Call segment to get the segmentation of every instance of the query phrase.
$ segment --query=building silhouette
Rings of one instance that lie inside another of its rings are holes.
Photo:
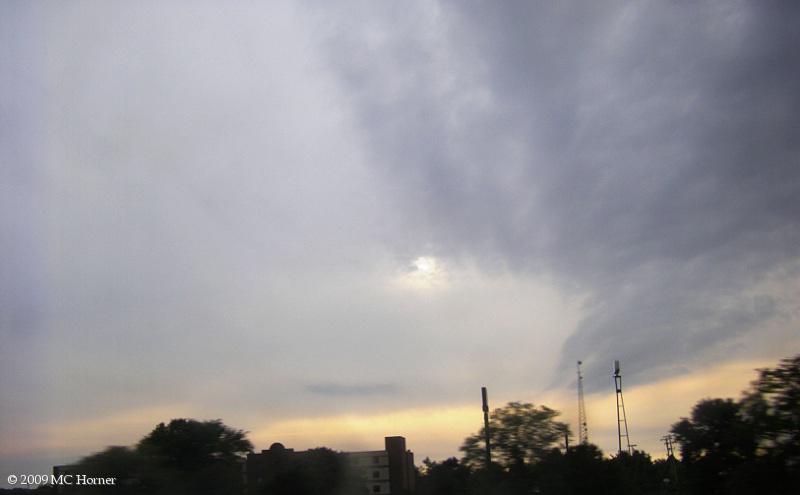
[[[350,452],[343,452],[349,466],[362,475],[369,493],[377,495],[397,495],[414,490],[415,476],[413,453],[406,449],[405,437],[399,436],[385,437],[385,450]],[[309,451],[297,451],[275,442],[268,450],[263,450],[259,453],[250,453],[247,457],[246,468],[247,490],[248,495],[255,495],[261,492],[265,486],[275,482],[280,475],[303,462]]]

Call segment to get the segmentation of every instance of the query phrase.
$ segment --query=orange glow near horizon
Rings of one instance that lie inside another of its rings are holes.
[[[414,452],[417,465],[426,457],[437,460],[461,456],[458,449],[466,437],[477,432],[483,424],[477,385],[475,403],[438,407],[410,409],[381,414],[345,414],[308,418],[289,418],[268,422],[259,427],[246,424],[257,420],[243,417],[223,419],[230,427],[245,429],[256,451],[267,449],[272,443],[279,442],[290,448],[301,450],[322,446],[341,451],[358,450],[383,450],[383,437],[397,435],[406,437],[408,449]],[[672,424],[689,415],[694,404],[706,397],[738,397],[757,376],[756,369],[776,366],[774,361],[741,361],[702,369],[689,374],[641,386],[624,388],[624,396],[631,442],[655,458],[664,456],[660,438],[667,433]],[[98,418],[53,422],[35,432],[22,432],[4,439],[3,454],[47,451],[65,456],[64,462],[71,462],[111,445],[133,445],[157,424],[184,415],[192,406],[171,404],[144,408]],[[590,441],[598,446],[607,454],[612,454],[617,450],[616,409],[613,383],[609,383],[609,393],[585,395]],[[501,398],[499,392],[491,406],[493,410],[513,400],[548,406],[563,413],[558,419],[571,425],[574,435],[577,416],[577,390],[562,389],[537,394],[537,399],[523,397]]]
[[[250,437],[258,450],[267,449],[274,441],[299,450],[321,446],[326,446],[335,450],[381,450],[384,436],[398,435],[406,437],[409,449],[414,451],[417,465],[426,457],[436,460],[460,456],[459,447],[466,437],[477,432],[482,425],[479,396],[474,404],[424,409],[412,409],[377,415],[344,415],[316,418],[300,418],[276,422],[251,433]],[[662,437],[667,434],[672,424],[691,414],[691,409],[698,401],[708,397],[738,397],[758,375],[755,369],[774,366],[773,361],[741,361],[702,369],[689,374],[645,385],[623,388],[631,444],[655,458],[664,457]],[[617,451],[617,426],[615,392],[611,380],[608,393],[585,395],[590,441],[599,446],[608,455]],[[508,399],[548,406],[563,413],[558,419],[569,424],[575,436],[577,416],[577,391],[559,390],[540,394],[537,400],[523,398]],[[505,402],[495,401],[491,409],[504,406]]]
[[[480,411],[476,414],[474,406],[460,406],[404,410],[380,415],[343,415],[315,418],[301,418],[275,422],[264,428],[251,432],[250,438],[257,450],[268,449],[272,443],[279,442],[290,448],[301,450],[322,446],[342,451],[355,450],[383,450],[385,436],[399,435],[407,439],[409,450],[415,451],[415,460],[418,464],[426,457],[442,459],[459,455],[458,448],[465,437],[478,429],[481,420]]]

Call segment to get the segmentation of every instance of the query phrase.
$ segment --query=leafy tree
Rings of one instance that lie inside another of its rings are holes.
[[[550,453],[536,465],[534,487],[543,493],[558,495],[566,495],[588,493],[607,493],[601,490],[607,487],[609,483],[602,483],[606,469],[605,463],[602,452],[593,444],[577,445],[564,453],[557,449],[552,449]]]
[[[754,439],[757,446],[757,459],[755,465],[750,466],[747,473],[739,472],[754,484],[764,479],[773,493],[800,493],[800,355],[782,360],[777,368],[759,370],[759,378],[751,384],[750,390],[746,392],[741,402],[742,414],[753,425]]]
[[[658,474],[658,477],[665,490],[674,492],[679,490],[681,486],[685,485],[686,474],[684,470],[685,466],[679,462],[675,455],[671,455],[666,458],[657,459],[653,461],[653,467]]]
[[[537,407],[529,403],[511,402],[504,407],[496,409],[492,412],[489,423],[491,449],[493,460],[506,468],[521,468],[527,464],[534,463],[544,458],[552,447],[562,440],[569,431],[568,425],[554,420],[560,413],[545,406]],[[485,429],[481,428],[477,434],[467,437],[460,449],[464,453],[463,462],[470,466],[485,467]]]
[[[549,455],[534,466],[534,484],[527,493],[531,491],[556,495],[582,495],[588,493],[600,495],[636,495],[659,492],[662,488],[662,483],[658,472],[648,454],[637,450],[632,455],[625,452],[610,459],[605,459],[601,450],[593,444],[580,444],[563,453],[558,449],[552,449]]]
[[[760,455],[781,460],[795,465],[800,464],[800,355],[782,360],[780,366],[774,369],[761,369],[759,378],[751,384],[751,388],[742,401],[743,413],[753,422]]]
[[[427,458],[423,461],[423,465],[416,491],[417,495],[467,495],[470,483],[471,469],[466,465],[462,463],[455,457],[452,457],[440,462],[434,462]]]
[[[136,451],[128,447],[112,446],[101,452],[85,457],[74,466],[74,474],[83,474],[90,478],[115,478],[114,486],[106,485],[79,485],[75,484],[62,486],[60,493],[75,494],[102,494],[106,493],[121,494],[135,494],[148,493],[148,487],[141,485],[141,477],[145,467],[143,456]]]
[[[241,494],[243,490],[242,461],[241,456],[253,450],[251,442],[246,439],[246,433],[226,426],[220,420],[200,421],[189,419],[174,419],[167,425],[162,423],[140,441],[136,449],[146,460],[148,471],[142,482],[156,488],[156,493],[183,494]]]
[[[671,427],[681,447],[682,464],[692,490],[698,493],[750,493],[777,494],[800,493],[800,355],[782,360],[777,368],[759,369],[759,378],[753,382],[740,401],[729,399],[704,399],[693,408],[691,419],[684,418]]]
[[[729,481],[731,474],[745,462],[753,460],[755,456],[756,446],[752,425],[740,413],[741,405],[731,399],[704,399],[694,406],[690,419],[685,418],[673,425],[671,430],[680,446],[682,461],[686,466],[686,473],[695,489],[702,493],[716,493],[723,489]]]
[[[632,453],[625,451],[620,452],[608,462],[616,467],[616,481],[619,486],[613,493],[652,493],[660,489],[663,484],[663,478],[659,470],[653,462],[651,456],[643,451],[634,449]]]
[[[161,423],[134,448],[114,446],[81,459],[73,468],[73,474],[83,474],[90,478],[115,478],[115,485],[66,485],[59,487],[59,493],[76,494],[164,494],[175,495],[190,494],[241,495],[244,488],[242,472],[244,460],[240,456],[252,450],[252,444],[247,440],[245,432],[227,427],[219,420],[201,422],[190,419],[173,419],[168,425]]]

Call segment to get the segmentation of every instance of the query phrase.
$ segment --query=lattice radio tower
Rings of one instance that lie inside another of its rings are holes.
[[[616,393],[618,427],[619,453],[623,453],[622,444],[623,436],[626,440],[627,452],[631,455],[631,446],[629,438],[622,389],[622,381],[620,371],[620,361],[614,361],[614,374]]]
[[[582,361],[577,361],[578,391],[579,426],[579,444],[583,445],[588,443],[588,430],[584,398],[584,392],[581,369]]]

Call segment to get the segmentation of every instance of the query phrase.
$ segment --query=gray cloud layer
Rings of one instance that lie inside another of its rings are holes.
[[[620,358],[633,383],[692,370],[698,362],[790,354],[797,343],[800,217],[799,9],[793,3],[686,3],[376,2],[239,5],[86,2],[70,4],[1,4],[2,86],[0,213],[2,432],[44,422],[105,417],[119,411],[168,403],[186,404],[189,415],[256,417],[324,414],[351,407],[367,412],[468,401],[480,385],[499,385],[515,391],[573,382],[575,360],[582,359],[588,390],[607,389],[612,361]],[[419,256],[435,257],[451,284],[441,291],[400,290],[389,282],[412,273]]]
[[[679,356],[688,361],[780,315],[780,291],[753,295],[749,290],[775,272],[784,281],[796,280],[800,227],[800,134],[797,84],[800,80],[797,6],[753,3],[699,4],[652,3],[556,5],[525,2],[496,3],[444,3],[436,13],[404,6],[373,13],[369,23],[353,22],[335,15],[340,27],[330,34],[331,69],[338,72],[369,136],[378,166],[402,187],[410,219],[426,218],[416,235],[432,238],[442,251],[476,257],[491,265],[498,261],[514,271],[552,274],[566,287],[591,294],[589,313],[564,347],[565,362],[582,356],[592,371],[603,373],[614,355],[655,372]]]
[[[307,390],[312,393],[327,396],[368,396],[392,394],[396,392],[398,387],[393,384],[366,384],[350,385],[331,383],[321,383],[317,384],[311,384],[307,386]]]

